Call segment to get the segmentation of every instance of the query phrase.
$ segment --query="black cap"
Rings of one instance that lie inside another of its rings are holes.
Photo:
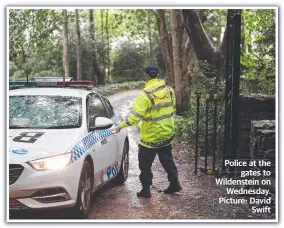
[[[158,68],[154,65],[150,65],[145,68],[145,73],[150,76],[152,77],[156,77],[158,74]]]

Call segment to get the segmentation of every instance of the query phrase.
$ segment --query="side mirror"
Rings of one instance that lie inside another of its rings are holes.
[[[95,126],[90,125],[89,128],[90,131],[99,130],[107,129],[112,127],[113,125],[113,121],[111,119],[103,117],[97,117],[95,120]]]

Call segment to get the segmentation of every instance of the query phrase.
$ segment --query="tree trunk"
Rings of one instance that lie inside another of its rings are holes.
[[[186,45],[185,50],[188,50],[188,55],[183,58],[185,58],[187,62],[186,67],[187,65],[187,71],[191,71],[191,72],[195,70],[198,66],[198,60],[196,55],[194,51],[194,49],[191,44],[189,39],[188,38],[188,43]]]
[[[103,13],[104,13],[103,9],[100,10],[101,16],[101,56],[103,68],[104,69],[102,69],[104,73],[105,71],[105,56],[104,49],[105,51],[104,40],[104,28]]]
[[[187,9],[183,9],[182,12],[186,29],[188,35],[195,52],[198,59],[202,61],[206,61],[218,71],[219,77],[221,80],[225,79],[225,60],[227,57],[227,47],[226,49],[227,43],[228,32],[226,27],[222,41],[220,43],[220,48],[218,49],[214,47],[202,25],[197,10]],[[231,16],[235,12],[241,13],[241,10],[229,10]],[[228,16],[230,16],[229,14],[228,12]]]
[[[199,60],[204,61],[208,61],[209,64],[215,67],[219,70],[220,66],[221,58],[220,51],[216,50],[209,38],[203,27],[197,12],[197,10],[187,9],[183,10],[182,11],[182,12],[187,32],[196,54]]]
[[[169,40],[166,24],[164,10],[162,9],[156,9],[156,16],[158,28],[159,33],[160,37],[161,46],[166,68],[166,72],[167,78],[166,76],[166,81],[170,86],[174,88],[174,78],[173,63],[172,56],[170,38]]]
[[[63,25],[63,55],[64,73],[63,81],[65,84],[65,79],[66,77],[70,77],[69,57],[69,51],[68,34],[68,17],[67,10],[63,10],[62,12],[64,24]]]
[[[147,12],[147,16],[148,16],[147,20],[148,30],[149,48],[149,55],[150,61],[153,61],[154,60],[153,53],[153,49],[152,36],[151,21],[151,12],[150,10],[152,9],[148,9]]]
[[[76,25],[77,41],[77,45],[76,43],[77,47],[77,80],[82,80],[82,76],[81,61],[81,41],[80,34],[80,30],[79,13],[77,8],[75,11],[76,21]]]
[[[189,98],[188,89],[188,80],[186,72],[184,72],[184,64],[183,60],[184,54],[183,56],[184,48],[183,43],[184,35],[184,26],[182,22],[182,16],[180,10],[173,9],[172,11],[171,9],[171,26],[172,38],[173,60],[174,73],[175,87],[177,106],[177,114],[180,114],[187,109],[188,105]]]
[[[110,48],[109,35],[108,20],[108,10],[107,8],[106,15],[106,31],[107,47],[107,60],[108,78],[110,78]]]
[[[104,76],[102,71],[97,61],[95,51],[95,39],[94,22],[93,11],[91,8],[89,11],[89,29],[91,44],[93,54],[92,55],[92,63],[94,70],[95,73],[92,78],[95,83],[102,84],[104,84]]]
[[[191,43],[186,31],[185,30],[185,34],[186,38],[184,38],[185,43],[184,44],[183,60],[184,66],[183,70],[184,74],[187,74],[189,70],[191,72],[197,70],[198,66],[198,60]],[[205,10],[203,9],[199,9],[198,12],[201,22],[202,23],[204,23],[207,19],[206,15],[204,13]],[[190,86],[191,78],[191,77],[188,77],[189,84]]]

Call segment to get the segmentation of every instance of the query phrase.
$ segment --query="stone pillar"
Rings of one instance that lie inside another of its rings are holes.
[[[240,107],[239,130],[239,141],[238,145],[239,149],[239,158],[243,158],[245,159],[250,157],[250,141],[251,125],[251,121],[256,120],[275,120],[275,100],[274,96],[260,95],[252,95],[250,96],[240,96]]]
[[[251,126],[250,147],[250,158],[253,159],[257,159],[261,160],[262,159],[271,161],[272,164],[271,169],[272,173],[275,173],[275,121],[273,120],[263,120],[259,121],[251,121]]]

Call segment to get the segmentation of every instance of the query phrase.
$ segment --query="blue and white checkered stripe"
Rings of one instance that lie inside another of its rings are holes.
[[[98,130],[91,132],[87,135],[78,143],[71,149],[73,155],[72,159],[72,162],[74,162],[86,153],[90,147],[106,138],[112,134],[112,130],[114,129],[108,129],[104,130]],[[115,116],[112,120],[113,120],[115,126],[118,125],[119,121]]]
[[[72,152],[73,153],[72,162],[74,162],[86,153],[90,147],[106,138],[112,134],[112,129],[108,129],[106,130],[99,130],[91,132],[86,136],[78,143],[73,147]]]

